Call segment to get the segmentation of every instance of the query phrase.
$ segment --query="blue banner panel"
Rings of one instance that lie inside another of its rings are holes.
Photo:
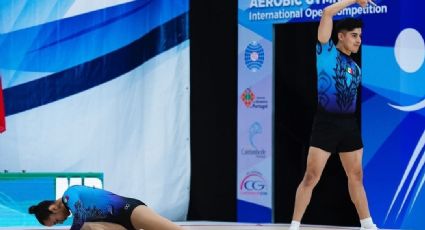
[[[237,205],[239,211],[238,212],[238,218],[237,216],[238,221],[243,222],[255,222],[260,223],[269,222],[272,217],[271,215],[270,208],[266,207],[252,203],[243,201],[244,200],[238,200]]]
[[[423,12],[423,2],[418,0],[411,1],[385,1],[390,9],[388,13],[379,17],[365,16],[364,38],[365,44],[362,51],[363,73],[362,108],[362,129],[364,144],[364,180],[372,216],[380,228],[425,229],[425,191],[424,187],[425,175],[425,68],[424,62],[425,54],[424,38],[425,34],[425,16]]]

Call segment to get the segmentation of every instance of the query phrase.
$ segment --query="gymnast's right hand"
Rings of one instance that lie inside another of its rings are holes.
[[[356,0],[357,3],[362,7],[366,7],[368,4],[369,0]]]

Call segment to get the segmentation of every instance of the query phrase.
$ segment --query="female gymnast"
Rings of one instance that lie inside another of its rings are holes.
[[[159,215],[149,208],[142,202],[136,199],[123,197],[102,189],[98,189],[84,186],[72,186],[67,189],[62,197],[56,201],[50,200],[46,200],[34,205],[29,208],[29,213],[34,214],[41,225],[50,226],[63,223],[72,213],[73,222],[70,230],[117,230],[122,229],[137,230],[141,229],[148,230],[182,230],[182,228],[165,218]]]

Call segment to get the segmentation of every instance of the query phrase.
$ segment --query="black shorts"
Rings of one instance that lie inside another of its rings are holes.
[[[126,228],[128,230],[139,230],[134,228],[131,222],[131,215],[133,211],[137,206],[144,205],[146,206],[146,204],[139,200],[131,198],[125,198],[126,203],[116,216],[113,216],[111,220],[107,221],[114,223],[119,224]]]
[[[317,113],[314,119],[311,136],[310,142],[310,146],[316,147],[321,149],[327,152],[334,153],[349,152],[361,149],[363,146],[361,135],[358,125],[357,120],[354,116],[343,115],[337,115],[322,113]]]

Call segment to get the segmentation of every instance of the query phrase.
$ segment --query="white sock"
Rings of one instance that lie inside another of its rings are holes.
[[[367,218],[360,220],[361,226],[362,227],[367,229],[368,228],[376,228],[376,226],[373,222],[372,218],[370,217],[368,218]]]
[[[300,222],[298,221],[292,220],[291,224],[290,229],[299,229],[300,226]]]

